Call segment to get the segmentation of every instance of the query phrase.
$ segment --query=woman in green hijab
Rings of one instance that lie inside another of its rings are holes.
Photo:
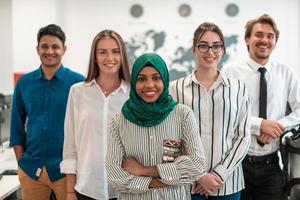
[[[162,199],[183,200],[190,199],[190,194],[186,188],[202,175],[205,170],[204,154],[196,121],[192,110],[188,107],[181,104],[177,104],[169,94],[169,76],[167,66],[163,60],[159,55],[152,53],[148,53],[137,58],[134,63],[131,76],[131,86],[130,97],[125,103],[122,108],[122,112],[114,116],[110,125],[110,132],[108,138],[108,148],[106,160],[106,166],[108,178],[118,192],[118,199],[138,200],[145,199]]]

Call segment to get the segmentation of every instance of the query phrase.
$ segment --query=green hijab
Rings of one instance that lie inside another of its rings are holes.
[[[173,110],[176,105],[176,103],[170,95],[169,92],[169,75],[167,67],[165,63],[162,58],[158,55],[154,53],[148,53],[142,55],[136,59],[133,65],[131,76],[131,88],[129,98],[124,104],[122,108],[122,112],[126,119],[140,126],[147,127],[155,126],[159,124],[168,117],[169,113]],[[144,67],[149,65],[155,68],[159,73],[163,82],[164,88],[162,93],[158,99],[154,102],[148,103],[138,96],[136,90],[136,83],[138,75]]]

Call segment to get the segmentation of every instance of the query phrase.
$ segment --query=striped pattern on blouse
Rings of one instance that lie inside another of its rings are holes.
[[[114,116],[110,125],[110,132],[108,138],[108,148],[106,160],[106,166],[108,178],[115,188],[119,193],[118,200],[162,199],[183,200],[190,199],[190,195],[186,187],[193,183],[205,170],[204,152],[200,140],[199,131],[197,127],[197,123],[192,110],[185,105],[177,104],[175,108],[163,122],[153,127],[142,127],[128,121],[121,113]],[[166,187],[149,189],[149,184],[152,178],[144,176],[135,176],[128,173],[121,168],[122,160],[127,156],[132,156],[140,163],[146,166],[156,166],[160,175],[160,180],[170,186]],[[176,158],[174,162],[163,163],[163,143],[167,139],[184,141],[187,151],[187,155],[182,155]]]
[[[221,179],[225,182],[223,187],[219,189],[215,196],[228,195],[239,191],[244,188],[244,181],[241,163],[249,147],[250,140],[249,105],[248,95],[246,86],[238,80],[224,77],[220,74],[209,90],[206,90],[197,80],[193,71],[192,75],[173,81],[170,86],[170,92],[177,102],[187,105],[192,108],[197,119],[201,140],[204,147],[207,163],[207,172],[212,171],[219,175]]]

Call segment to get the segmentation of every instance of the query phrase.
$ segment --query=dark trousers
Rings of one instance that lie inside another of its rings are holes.
[[[251,156],[247,155],[243,161],[242,166],[243,164],[243,169],[245,181],[245,188],[242,192],[241,199],[244,200],[282,200],[283,186],[284,185],[283,178],[283,174],[281,169],[279,165],[279,160],[277,152],[270,155],[264,156]]]
[[[84,195],[77,192],[76,193],[77,199],[80,200],[95,200],[95,199]],[[109,200],[117,200],[117,198],[112,198]]]
[[[220,196],[210,196],[206,197],[205,195],[196,194],[192,194],[191,198],[193,199],[191,200],[240,200],[240,192],[235,193],[230,195]]]

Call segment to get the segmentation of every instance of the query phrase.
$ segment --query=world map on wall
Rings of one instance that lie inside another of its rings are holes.
[[[168,37],[165,31],[148,30],[143,33],[130,37],[125,43],[129,59],[130,65],[140,55],[146,52],[157,52],[159,55],[162,51],[164,55],[167,52],[169,60],[165,60],[168,67],[169,67],[170,79],[173,80],[190,74],[195,67],[195,62],[193,54],[190,46],[178,46],[173,50],[165,46],[167,39],[173,39]],[[238,41],[238,35],[234,35],[224,36],[225,43],[227,54],[223,56],[220,67],[227,63],[232,53],[235,53],[237,48],[236,48]],[[178,40],[181,38],[175,37],[174,39]],[[232,51],[227,51],[230,49]]]

